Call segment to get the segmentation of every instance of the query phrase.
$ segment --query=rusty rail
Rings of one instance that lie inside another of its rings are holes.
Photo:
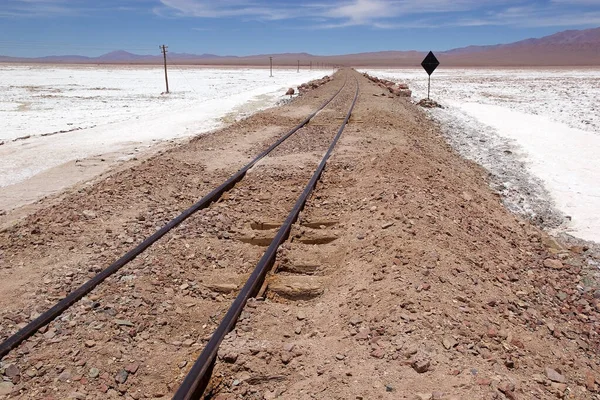
[[[259,261],[251,275],[238,295],[202,352],[194,364],[174,396],[172,400],[193,400],[200,399],[207,387],[212,375],[219,347],[224,338],[234,327],[249,298],[255,296],[260,289],[268,272],[274,263],[278,247],[288,238],[292,227],[304,207],[309,196],[315,187],[333,150],[350,118],[359,94],[359,83],[355,76],[356,84],[356,92],[349,110],[343,122],[316,170],[273,240]]]
[[[337,96],[347,84],[347,75],[344,83],[336,93],[305,119],[281,137],[270,146],[219,186],[161,228],[123,256],[78,288],[69,294],[55,305],[8,338],[0,344],[0,359],[24,341],[35,334],[38,330],[51,322],[105,280],[134,259],[170,231],[198,211],[204,209],[217,200],[244,178],[248,170],[252,168],[256,163],[266,156],[296,132],[305,126]]]

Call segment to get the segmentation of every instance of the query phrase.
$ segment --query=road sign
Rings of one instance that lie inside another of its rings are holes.
[[[431,75],[440,64],[434,54],[430,51],[421,64],[422,66],[428,74],[429,75]]]
[[[430,97],[430,91],[431,75],[440,64],[434,54],[430,51],[423,61],[422,61],[421,65],[429,75],[428,90],[428,100]]]

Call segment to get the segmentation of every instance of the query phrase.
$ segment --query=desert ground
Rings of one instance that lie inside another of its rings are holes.
[[[262,253],[264,240],[274,233],[270,225],[282,222],[333,137],[358,85],[361,93],[351,119],[289,241],[282,246],[264,294],[251,301],[221,348],[211,387],[213,399],[596,399],[600,382],[600,286],[597,256],[591,246],[554,239],[532,215],[509,209],[489,170],[464,157],[441,116],[414,105],[414,99],[396,96],[352,69],[342,69],[330,81],[285,104],[232,119],[207,135],[191,129],[190,138],[105,170],[102,175],[39,201],[34,208],[5,210],[5,226],[0,233],[0,338],[6,338],[212,189],[302,119],[347,82],[339,97],[309,124],[251,170],[249,176],[209,208],[195,215],[2,360],[0,389],[7,398],[44,399],[168,398],[174,393]],[[393,77],[410,83],[419,98],[423,87],[399,75]]]

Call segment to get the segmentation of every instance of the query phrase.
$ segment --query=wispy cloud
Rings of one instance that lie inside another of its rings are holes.
[[[147,12],[150,7],[155,4],[157,0],[105,0],[101,2],[91,2],[87,0],[0,0],[0,17],[20,18],[31,18],[72,17],[86,15],[93,15],[93,13],[110,11],[115,12],[123,12],[142,11]]]
[[[72,16],[91,15],[100,12],[152,12],[157,15],[170,18],[204,18],[209,19],[228,18],[243,21],[291,21],[294,28],[315,29],[338,29],[361,26],[376,29],[394,29],[428,27],[471,26],[558,27],[600,25],[600,0],[309,0],[305,2],[266,0],[107,0],[100,1],[82,0],[0,0],[0,18]]]
[[[359,26],[367,26],[378,29],[394,29],[412,27],[498,25],[539,27],[544,26],[591,25],[599,23],[597,16],[600,0],[340,0],[324,2],[306,2],[302,3],[278,2],[263,0],[223,0],[219,1],[199,0],[160,0],[161,6],[154,9],[157,14],[174,17],[226,18],[242,17],[246,19],[273,20],[297,19],[312,22],[319,20],[317,25],[307,25],[312,28],[331,29]]]

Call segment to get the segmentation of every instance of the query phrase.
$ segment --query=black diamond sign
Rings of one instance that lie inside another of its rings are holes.
[[[429,75],[431,75],[439,65],[440,64],[434,54],[430,51],[421,64],[422,66],[428,74]]]

